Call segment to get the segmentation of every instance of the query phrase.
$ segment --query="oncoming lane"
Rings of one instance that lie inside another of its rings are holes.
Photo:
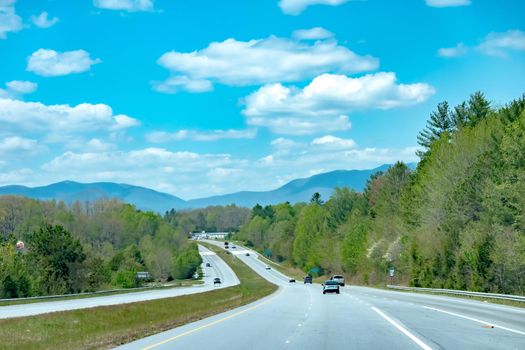
[[[189,287],[181,287],[161,289],[149,290],[110,295],[85,298],[51,301],[5,306],[0,306],[0,319],[29,316],[54,312],[88,308],[129,303],[172,297],[205,292],[217,288],[223,288],[239,284],[239,280],[230,267],[219,257],[214,253],[204,247],[199,245],[199,252],[203,259],[202,268],[204,272],[204,284],[196,285]],[[222,282],[220,286],[213,286],[213,279],[216,277],[220,277]],[[206,262],[210,262],[211,268],[206,268]]]

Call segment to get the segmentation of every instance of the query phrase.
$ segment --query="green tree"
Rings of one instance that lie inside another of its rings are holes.
[[[56,294],[78,292],[73,288],[74,280],[71,271],[73,265],[82,263],[86,257],[79,240],[74,238],[71,233],[59,225],[48,225],[32,233],[29,238],[28,259],[30,260],[32,269],[40,272],[37,282],[37,288],[41,294]]]
[[[432,143],[439,139],[443,134],[452,132],[453,122],[450,113],[448,102],[444,101],[439,103],[436,110],[431,113],[430,118],[427,122],[427,125],[425,129],[421,131],[417,137],[418,143],[421,146],[426,150],[422,152],[418,152],[418,156],[422,157],[430,150]]]

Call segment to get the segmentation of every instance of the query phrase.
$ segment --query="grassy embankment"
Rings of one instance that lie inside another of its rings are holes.
[[[240,280],[241,285],[191,295],[127,304],[61,312],[28,317],[0,320],[0,349],[99,349],[109,348],[223,312],[249,303],[273,293],[278,287],[260,277],[239,259],[234,259],[219,248],[208,247],[217,252],[232,268]]]

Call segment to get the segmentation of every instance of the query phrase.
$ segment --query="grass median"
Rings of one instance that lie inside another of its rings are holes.
[[[240,260],[216,247],[207,246],[219,254],[222,259],[233,269],[240,281],[240,285],[197,294],[119,305],[76,310],[19,318],[0,320],[0,349],[106,349],[116,346],[226,311],[249,303],[273,293],[277,287],[259,276]]]

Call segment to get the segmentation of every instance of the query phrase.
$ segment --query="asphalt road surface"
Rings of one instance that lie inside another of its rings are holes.
[[[202,267],[204,274],[204,284],[197,285],[189,287],[180,287],[163,289],[149,290],[144,291],[76,299],[51,301],[5,306],[0,307],[0,319],[35,315],[53,312],[94,307],[120,304],[171,297],[204,292],[217,288],[223,288],[235,285],[239,283],[238,278],[227,264],[214,253],[199,245],[199,251],[203,259],[203,263]],[[222,282],[220,285],[213,285],[213,279],[218,276]],[[206,263],[210,263],[211,267],[205,267]]]
[[[250,257],[245,256],[244,247],[230,250],[259,274],[281,287],[276,293],[252,304],[127,344],[117,349],[259,349],[459,349],[525,349],[525,310],[516,308],[448,297],[349,286],[343,287],[340,294],[322,294],[320,284],[305,285],[300,281],[294,284],[289,282],[287,277],[272,269],[266,270],[265,263],[259,260],[256,253],[250,251]]]

